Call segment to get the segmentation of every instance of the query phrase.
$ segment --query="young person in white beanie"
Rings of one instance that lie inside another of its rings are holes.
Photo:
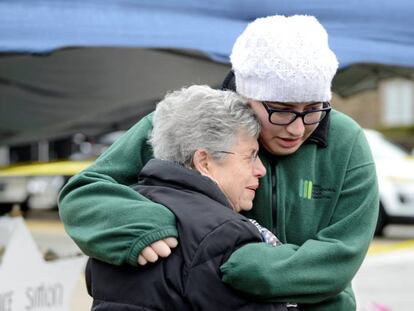
[[[350,118],[332,109],[329,103],[331,96],[331,82],[338,65],[335,55],[329,48],[327,33],[315,18],[310,16],[272,16],[258,19],[251,23],[235,42],[231,57],[233,72],[225,79],[224,88],[235,90],[248,99],[261,122],[262,129],[259,139],[261,150],[260,157],[268,173],[262,178],[254,202],[254,208],[247,214],[261,225],[272,230],[284,244],[278,247],[270,247],[263,243],[252,243],[238,249],[221,267],[224,283],[256,300],[298,303],[300,310],[317,310],[348,311],[357,309],[350,282],[363,261],[374,232],[378,211],[378,191],[374,163],[362,129]],[[59,208],[66,230],[86,254],[110,263],[136,265],[167,256],[176,243],[177,232],[174,217],[169,210],[138,195],[130,186],[136,182],[137,173],[153,156],[146,139],[152,128],[150,114],[134,126],[90,167],[70,180],[61,192]]]

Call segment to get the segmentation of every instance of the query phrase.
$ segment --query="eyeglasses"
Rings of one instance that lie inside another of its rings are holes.
[[[226,151],[217,151],[215,152],[221,153],[235,155],[239,155],[243,157],[250,162],[250,164],[256,163],[255,162],[258,158],[259,150],[255,150],[251,155],[246,155],[234,152]]]
[[[329,102],[322,102],[324,108],[320,109],[315,109],[299,112],[292,110],[286,110],[282,109],[270,108],[266,103],[262,101],[262,103],[268,113],[269,117],[269,122],[275,125],[288,125],[294,122],[299,116],[302,120],[305,125],[309,125],[316,124],[322,121],[331,109]]]

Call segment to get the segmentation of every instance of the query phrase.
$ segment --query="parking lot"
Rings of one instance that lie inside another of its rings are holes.
[[[414,301],[411,297],[414,289],[414,226],[393,225],[386,228],[384,237],[375,239],[371,245],[369,253],[353,283],[359,306],[357,311],[414,311]],[[80,251],[65,233],[62,225],[57,219],[56,214],[45,214],[40,217],[28,217],[27,224],[41,251],[49,256],[68,257],[77,255]],[[91,300],[86,291],[82,276],[80,276],[72,301],[71,311],[83,311],[90,310]]]

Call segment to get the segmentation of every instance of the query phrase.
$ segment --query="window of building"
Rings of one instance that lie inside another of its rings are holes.
[[[383,109],[382,120],[385,126],[405,126],[414,124],[414,84],[411,80],[395,79],[383,83],[381,87],[381,92],[383,104]]]

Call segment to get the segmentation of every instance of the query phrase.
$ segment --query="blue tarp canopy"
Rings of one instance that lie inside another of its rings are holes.
[[[127,117],[142,115],[153,108],[153,103],[169,90],[191,83],[219,84],[229,68],[229,57],[233,43],[249,22],[259,17],[277,14],[287,15],[304,14],[316,16],[328,31],[330,45],[340,61],[340,70],[333,83],[334,91],[343,97],[376,86],[377,79],[395,76],[413,77],[414,65],[414,0],[353,0],[349,1],[247,0],[168,0],[105,0],[48,0],[0,0],[0,144],[18,144],[38,139],[61,137],[77,131],[100,131],[109,127],[119,127]]]
[[[40,1],[36,0],[12,0],[0,2],[0,52],[36,52],[41,53],[69,46],[95,46],[190,49],[207,53],[216,60],[227,62],[233,43],[249,22],[259,17],[280,14],[284,15],[303,14],[316,16],[325,27],[330,35],[330,45],[337,55],[342,68],[358,63],[374,63],[414,67],[414,0],[361,0],[339,1],[317,0],[309,1],[281,0],[174,0],[111,0],[59,0]]]

